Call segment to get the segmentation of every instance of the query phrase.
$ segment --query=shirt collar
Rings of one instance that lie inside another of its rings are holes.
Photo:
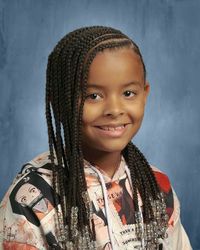
[[[92,165],[90,162],[85,159],[84,160],[84,164],[85,172],[86,176],[90,175],[95,176],[93,175],[97,176],[96,175],[92,169],[91,170],[91,166],[96,168],[100,171],[103,176],[104,179],[107,184],[107,182],[118,181],[120,179],[124,178],[126,175],[125,171],[125,167],[126,163],[124,158],[122,154],[121,156],[121,160],[119,165],[114,174],[112,178],[108,176],[106,172],[101,169],[101,168],[96,165]]]

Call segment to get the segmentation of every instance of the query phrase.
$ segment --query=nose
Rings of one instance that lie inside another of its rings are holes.
[[[124,111],[122,103],[121,103],[119,98],[114,96],[112,97],[110,97],[105,104],[104,112],[104,116],[109,116],[116,117],[120,115],[124,114]]]

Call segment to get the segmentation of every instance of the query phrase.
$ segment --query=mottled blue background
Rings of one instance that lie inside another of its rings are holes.
[[[58,0],[0,0],[0,138],[1,172],[0,182],[1,188],[0,197],[2,197],[22,164],[31,159],[38,154],[48,149],[47,140],[47,133],[44,109],[45,69],[46,71],[47,56],[60,38],[70,31],[81,26],[92,25],[103,25],[112,26],[120,29],[138,43],[143,54],[148,73],[148,79],[151,85],[151,89],[143,125],[134,141],[142,150],[150,162],[157,166],[168,174],[181,202],[182,222],[191,240],[194,250],[200,249],[200,214],[199,210],[200,202],[200,183],[199,179],[200,173],[200,124],[199,107],[200,85],[199,81],[200,63],[200,0],[194,0],[159,0],[155,1],[141,0],[108,0],[104,1],[94,0],[89,1],[85,0],[76,1]]]

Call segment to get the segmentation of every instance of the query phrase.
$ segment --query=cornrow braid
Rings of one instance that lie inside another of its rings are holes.
[[[140,57],[144,73],[144,81],[146,77],[146,70],[142,56],[136,44],[129,38],[120,31],[109,27],[97,26],[91,26],[78,29],[69,33],[60,40],[48,58],[46,90],[46,117],[48,130],[50,157],[52,163],[53,173],[53,185],[55,192],[59,194],[60,200],[60,211],[57,207],[58,222],[57,225],[59,233],[58,239],[63,249],[95,249],[95,236],[94,225],[92,219],[92,206],[87,192],[87,188],[84,171],[84,158],[82,150],[82,135],[81,131],[82,125],[83,108],[86,97],[86,90],[89,71],[90,66],[97,53],[107,49],[108,50],[119,49],[125,47],[132,48]],[[158,220],[156,216],[155,204],[164,204],[163,198],[158,186],[152,170],[147,161],[136,146],[129,142],[122,153],[130,170],[131,179],[133,188],[133,200],[135,211],[135,216],[138,229],[136,233],[139,241],[142,239],[140,224],[140,208],[138,204],[138,193],[140,194],[143,204],[143,208],[146,238],[150,239],[146,244],[150,250],[151,244],[155,244],[156,239],[163,236],[158,224]],[[148,228],[156,226],[160,230],[157,237],[147,235]],[[162,215],[161,219],[165,222],[164,218],[165,214],[163,205]],[[90,226],[90,221],[93,226]]]

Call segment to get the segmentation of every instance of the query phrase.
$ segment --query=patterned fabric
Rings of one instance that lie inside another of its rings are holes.
[[[0,249],[18,249],[22,250],[49,249],[61,249],[57,239],[58,232],[56,230],[56,207],[60,210],[59,198],[58,194],[54,194],[52,187],[52,175],[51,164],[49,158],[49,153],[45,152],[24,165],[22,169],[13,182],[1,203],[0,210]],[[137,249],[140,245],[135,236],[135,222],[133,214],[134,208],[132,200],[132,193],[129,181],[126,174],[125,169],[126,163],[122,155],[121,162],[112,179],[104,172],[96,166],[103,176],[106,185],[108,202],[111,213],[110,218],[112,222],[113,233],[116,249]],[[192,249],[187,236],[180,222],[180,209],[179,202],[175,193],[171,187],[168,177],[156,168],[152,166],[153,171],[156,178],[161,189],[164,193],[169,217],[169,225],[167,230],[168,238],[160,241],[164,249],[175,250],[188,250]],[[101,184],[97,175],[91,167],[90,163],[84,160],[85,168],[85,173],[88,191],[92,204],[94,213],[93,215],[97,240],[98,249],[111,249],[104,206],[104,199]],[[139,198],[139,203],[142,208],[142,202]],[[58,199],[54,199],[56,195]]]

